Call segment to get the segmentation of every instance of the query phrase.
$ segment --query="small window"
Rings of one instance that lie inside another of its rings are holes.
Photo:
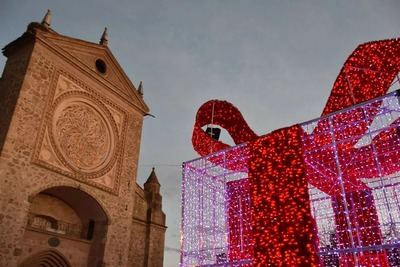
[[[106,64],[103,60],[99,59],[97,59],[95,63],[96,67],[96,68],[100,73],[105,74],[106,72]]]

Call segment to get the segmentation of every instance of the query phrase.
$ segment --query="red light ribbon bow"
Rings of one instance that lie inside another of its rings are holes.
[[[318,266],[318,259],[314,245],[316,238],[313,228],[315,224],[311,216],[307,185],[308,181],[317,188],[335,198],[340,191],[336,185],[337,173],[333,172],[317,173],[311,169],[311,164],[304,157],[304,151],[312,151],[318,146],[332,143],[332,137],[325,134],[327,121],[321,120],[313,131],[313,142],[302,144],[303,137],[307,135],[299,125],[277,130],[269,134],[259,137],[251,130],[237,108],[227,101],[211,100],[202,105],[197,112],[192,138],[193,147],[202,157],[230,146],[213,139],[201,129],[204,125],[212,123],[226,129],[236,144],[250,141],[249,180],[250,178],[253,216],[252,221],[254,244],[254,253],[253,266],[285,266]],[[392,39],[366,43],[357,47],[346,61],[337,78],[322,114],[326,115],[385,94],[400,70],[400,39]],[[357,161],[348,160],[357,157],[369,162],[364,165],[373,164],[369,145],[359,148],[355,147],[356,140],[336,146],[342,156],[339,163],[346,163],[346,168],[343,172],[345,192],[353,192],[357,201],[368,202],[372,197],[365,184],[360,181],[359,177],[367,178],[379,176],[376,171],[358,169]],[[359,119],[366,114],[350,115],[343,114],[337,117],[349,125],[358,121],[357,125],[344,130],[344,134],[364,135],[373,120],[381,103],[372,104],[368,118]],[[365,219],[364,215],[373,218],[369,221],[371,229],[378,226],[375,206],[370,206],[366,215],[355,214],[352,218],[352,223]],[[374,139],[374,144],[378,150],[383,143],[393,142],[393,130],[380,132]],[[359,263],[365,261],[366,266],[387,266],[386,255],[377,253],[374,258],[365,260],[360,256]],[[367,234],[361,237],[363,245],[380,244],[381,238],[380,233],[374,236]],[[380,175],[386,175],[400,170],[400,164],[387,164],[381,171]],[[335,215],[337,229],[347,227],[341,215]],[[321,151],[314,156],[330,158],[331,150]],[[348,235],[338,236],[344,244],[348,241]],[[342,256],[341,262],[347,262],[351,267],[351,259]],[[228,168],[235,169],[235,165],[229,165]],[[342,205],[340,201],[336,200],[336,205]]]
[[[323,111],[322,116],[351,106],[385,94],[398,73],[400,69],[400,39],[391,39],[366,43],[359,46],[346,61],[335,82],[333,88]],[[250,128],[237,108],[227,101],[212,100],[202,104],[197,113],[192,138],[194,149],[202,156],[231,147],[223,142],[215,140],[202,130],[203,126],[212,123],[218,125],[227,130],[236,145],[246,142],[253,141],[259,138]],[[324,181],[314,175],[309,178],[309,182],[324,192],[330,192],[334,184],[335,177],[329,177],[329,174],[324,174]],[[322,134],[327,126],[320,122],[313,132],[315,138],[314,143],[305,149],[310,149],[314,146],[322,146],[331,142],[331,137]],[[374,118],[374,114],[370,114],[369,118],[358,123],[356,127],[348,130],[354,134],[363,135]],[[349,165],[347,169],[348,189],[352,186],[363,187],[363,185],[352,173],[356,166]],[[362,149],[354,148],[354,143],[347,143],[346,148],[350,154],[362,153]],[[375,138],[379,146],[379,140],[386,140],[391,133],[383,133]],[[361,118],[353,116],[347,116],[344,120],[349,124]],[[377,177],[372,174],[365,173],[363,177]],[[386,174],[394,170],[387,169]],[[376,106],[376,112],[379,106],[379,102]],[[303,136],[307,134],[302,131]],[[367,148],[362,148],[367,152]]]

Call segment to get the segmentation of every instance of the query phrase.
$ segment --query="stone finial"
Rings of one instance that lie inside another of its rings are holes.
[[[152,171],[147,180],[145,184],[155,184],[160,185],[157,177],[155,173],[155,166],[154,168],[153,166]]]
[[[101,37],[99,44],[102,45],[108,45],[108,30],[106,26]]]
[[[155,169],[153,166],[152,171],[147,180],[144,184],[144,188],[145,192],[159,194],[160,192],[160,184],[157,177],[155,173]]]
[[[47,28],[49,28],[51,24],[52,17],[52,13],[51,10],[48,9],[41,23],[41,24]]]
[[[150,214],[151,218],[154,219],[153,213],[161,212],[161,216],[156,218],[163,220],[161,221],[165,220],[165,216],[163,212],[162,211],[162,197],[160,193],[160,184],[157,177],[155,173],[155,168],[153,167],[150,175],[144,185],[144,191],[146,198],[146,200],[149,205],[150,211],[153,214]]]
[[[142,96],[143,96],[143,84],[141,80],[139,84],[137,91],[138,89],[138,93]]]

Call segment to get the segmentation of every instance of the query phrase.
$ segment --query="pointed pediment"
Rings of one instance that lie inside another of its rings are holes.
[[[107,84],[117,90],[120,95],[140,108],[146,114],[149,110],[140,93],[127,76],[117,61],[110,50],[106,45],[97,44],[69,37],[53,32],[44,32],[41,35],[46,42],[53,46],[57,47],[59,52],[67,53],[73,59],[83,65],[93,75],[106,84]]]

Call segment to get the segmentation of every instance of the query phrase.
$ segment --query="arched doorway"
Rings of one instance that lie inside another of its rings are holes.
[[[59,252],[55,250],[46,250],[37,253],[27,258],[23,263],[18,266],[20,267],[71,267],[71,265],[65,257]]]
[[[105,238],[107,230],[108,220],[106,213],[97,200],[85,192],[79,189],[65,186],[60,186],[47,189],[39,193],[32,198],[28,216],[28,221],[25,230],[23,244],[23,252],[40,250],[45,251],[56,248],[70,262],[71,266],[82,267],[94,267],[101,266],[104,254]],[[52,254],[42,254],[46,252],[39,252],[36,258],[45,259],[46,262],[53,265],[43,265],[44,266],[70,266],[68,265],[55,265],[53,264],[61,264],[57,257],[43,256]]]

